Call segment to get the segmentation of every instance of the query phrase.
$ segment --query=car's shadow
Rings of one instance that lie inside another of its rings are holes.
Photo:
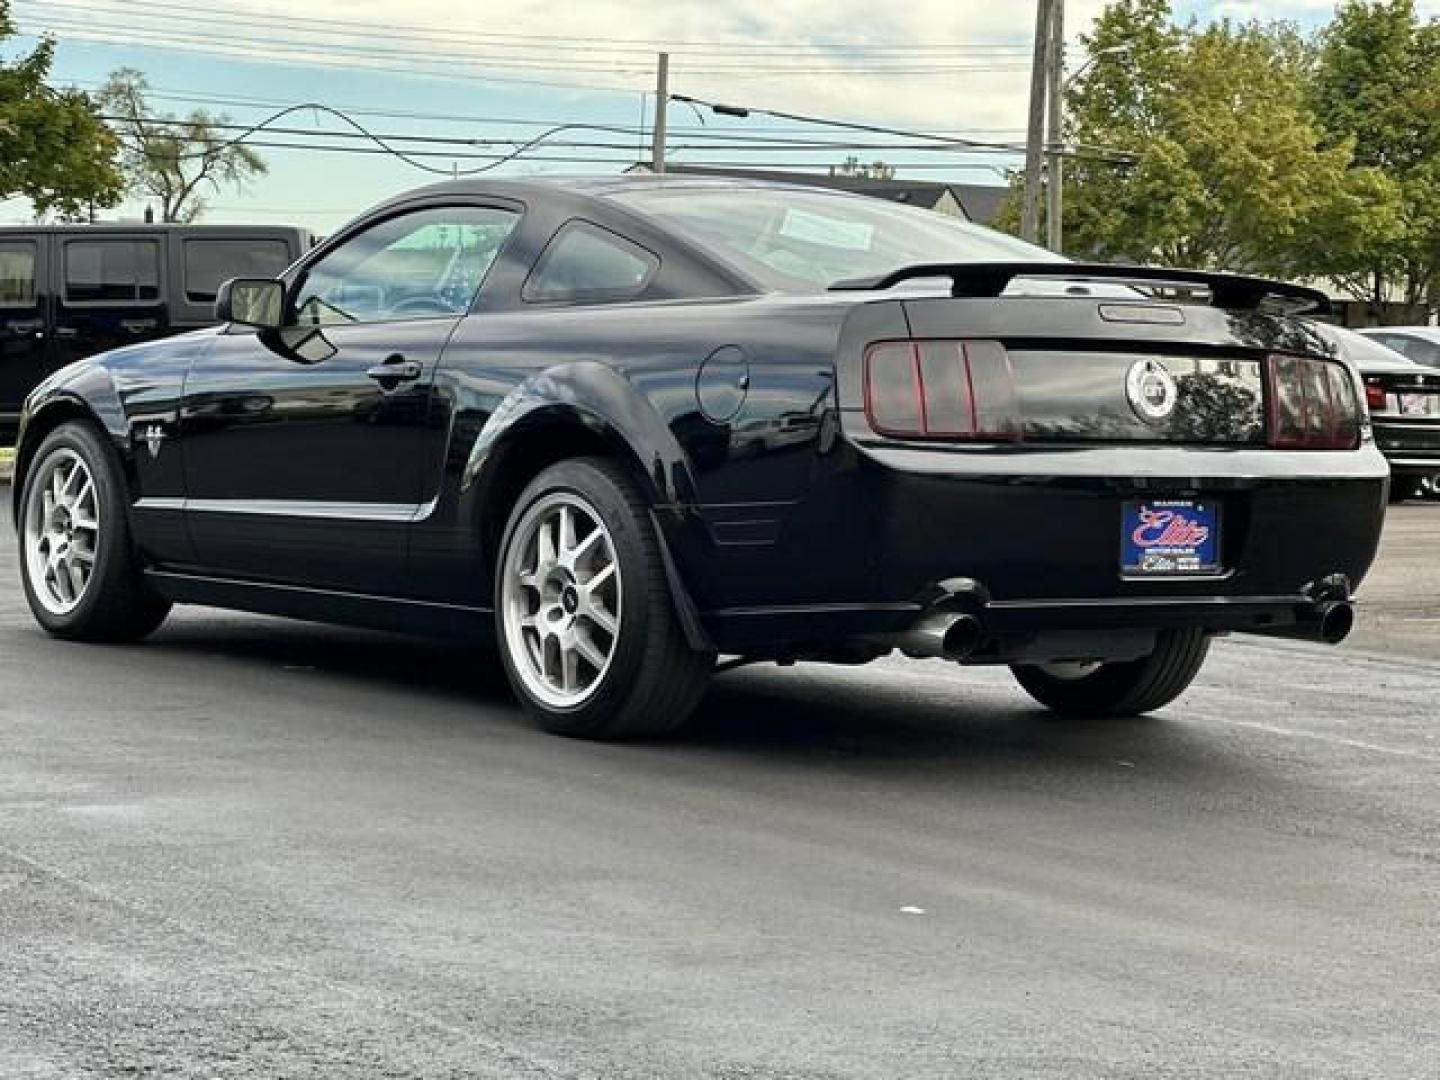
[[[1205,728],[1173,721],[1184,717],[1183,702],[1160,716],[1145,718],[1060,719],[1045,712],[994,672],[967,674],[924,662],[847,668],[807,664],[789,670],[763,664],[717,675],[689,726],[666,740],[628,744],[630,753],[759,758],[793,763],[841,761],[883,769],[895,765],[954,773],[959,762],[990,773],[1032,769],[1047,762],[1067,769],[1085,763],[1125,769],[1139,760],[1163,761],[1167,775],[1246,771],[1253,765]],[[531,724],[515,702],[497,656],[486,650],[462,644],[277,620],[196,611],[171,622],[152,638],[151,648],[337,679],[346,685],[414,698],[418,708],[398,714],[387,706],[382,712],[397,724],[436,727],[458,734],[471,724],[501,724],[524,730]]]

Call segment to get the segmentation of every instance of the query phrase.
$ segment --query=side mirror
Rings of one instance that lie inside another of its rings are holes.
[[[223,323],[234,323],[266,329],[275,329],[282,325],[284,309],[284,286],[282,282],[268,279],[241,279],[225,281],[217,291],[215,310],[217,320]]]

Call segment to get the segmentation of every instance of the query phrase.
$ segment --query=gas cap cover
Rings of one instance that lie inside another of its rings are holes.
[[[717,349],[702,363],[696,375],[695,390],[698,406],[703,416],[712,423],[723,424],[733,420],[742,408],[747,398],[750,380],[748,357],[740,347],[727,345]]]

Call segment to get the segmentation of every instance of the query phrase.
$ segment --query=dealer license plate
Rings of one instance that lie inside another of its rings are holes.
[[[1221,572],[1220,551],[1221,514],[1218,503],[1192,499],[1160,499],[1125,503],[1122,518],[1121,543],[1121,572],[1128,576],[1154,577],[1216,574]]]
[[[1400,411],[1402,415],[1429,415],[1440,412],[1440,395],[1420,393],[1399,393],[1399,399]]]

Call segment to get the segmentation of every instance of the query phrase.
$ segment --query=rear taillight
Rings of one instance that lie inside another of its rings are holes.
[[[1021,429],[1013,371],[1005,348],[995,341],[927,340],[878,342],[870,346],[865,355],[865,404],[868,421],[875,432],[892,436],[1001,440],[1017,440]]]
[[[1339,363],[1287,355],[1273,355],[1268,359],[1270,411],[1270,446],[1286,449],[1353,449],[1360,444],[1360,413],[1353,380],[1345,367]]]
[[[1385,410],[1387,403],[1387,395],[1384,386],[1377,380],[1367,380],[1365,389],[1368,408],[1372,410]]]

